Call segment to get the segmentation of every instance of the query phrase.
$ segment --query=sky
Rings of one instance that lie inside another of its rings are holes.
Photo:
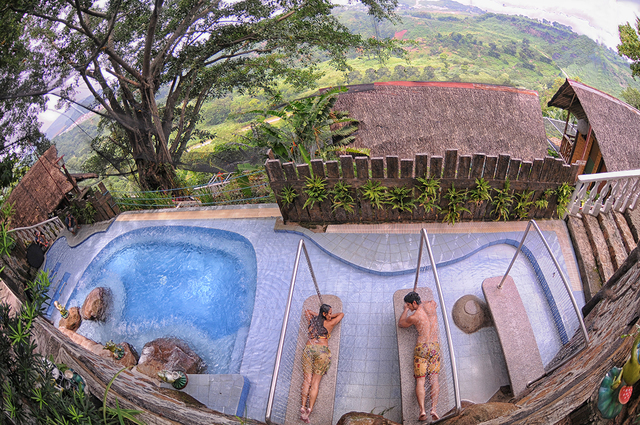
[[[618,25],[629,23],[635,28],[636,17],[640,16],[640,0],[503,0],[455,0],[466,5],[472,5],[488,12],[512,15],[523,15],[535,19],[545,19],[552,22],[554,21],[572,27],[573,31],[579,34],[583,34],[615,50],[619,42]]]
[[[555,21],[571,27],[574,32],[585,35],[615,50],[619,42],[618,25],[629,23],[635,28],[636,17],[640,16],[640,0],[483,0],[455,0],[466,5],[472,5],[488,12],[506,14],[523,15],[535,19],[545,19],[551,22]],[[38,117],[43,124],[45,129],[61,114],[52,107],[55,102],[50,102],[49,109]]]

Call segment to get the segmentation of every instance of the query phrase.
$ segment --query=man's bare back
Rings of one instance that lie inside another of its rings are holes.
[[[415,326],[418,333],[417,343],[438,342],[438,328],[436,310],[436,303],[432,300],[430,300],[421,304],[418,309],[414,313],[415,319],[416,321]]]

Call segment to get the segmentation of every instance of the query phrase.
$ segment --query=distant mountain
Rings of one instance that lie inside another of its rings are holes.
[[[78,105],[72,104],[69,110],[60,115],[45,131],[46,136],[50,139],[53,139],[61,133],[72,126],[84,115],[88,113],[88,110]],[[86,106],[90,106],[94,101],[94,96],[89,96],[81,101],[80,104]]]

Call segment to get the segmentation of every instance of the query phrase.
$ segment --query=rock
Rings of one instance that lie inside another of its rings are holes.
[[[482,404],[473,404],[462,411],[461,415],[445,420],[440,423],[443,425],[473,425],[483,423],[492,419],[506,415],[518,409],[516,405],[509,403],[486,403]]]
[[[139,355],[133,346],[126,342],[121,342],[119,345],[124,349],[125,355],[119,360],[114,360],[115,362],[123,367],[129,367],[137,365],[139,359]]]
[[[101,357],[106,358],[111,358],[111,354],[108,350],[104,350],[102,345],[75,332],[61,326],[59,329],[61,333],[62,333],[71,339],[75,343],[79,345],[85,349]]]
[[[370,413],[356,412],[350,412],[343,415],[337,423],[336,425],[399,425],[398,423],[390,421],[382,416]]]
[[[452,311],[452,316],[455,324],[465,333],[470,334],[475,332],[484,327],[492,325],[491,315],[485,302],[473,295],[465,295],[457,300],[454,305]]]
[[[91,320],[104,321],[106,318],[106,313],[111,301],[111,294],[109,288],[99,287],[91,291],[86,298],[83,304],[81,313],[83,318],[86,320]]]
[[[160,338],[153,341],[149,342],[144,346],[136,368],[140,372],[155,379],[159,379],[157,373],[163,370],[179,370],[189,374],[203,373],[206,368],[206,366],[200,357],[190,348],[186,342],[176,338]]]
[[[67,310],[69,314],[66,319],[62,317],[59,322],[59,328],[65,328],[71,331],[76,331],[80,326],[82,322],[82,318],[80,314],[80,309],[77,307],[72,307]]]

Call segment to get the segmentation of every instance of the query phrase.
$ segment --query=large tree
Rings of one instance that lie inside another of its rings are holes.
[[[331,13],[334,6],[329,0],[246,0],[225,2],[218,0],[10,0],[12,11],[28,16],[30,25],[43,29],[33,43],[41,43],[73,67],[77,79],[73,83],[86,85],[96,99],[96,111],[114,121],[123,129],[137,169],[140,185],[145,189],[172,188],[175,174],[174,165],[185,150],[187,142],[196,129],[201,107],[207,99],[237,90],[242,93],[260,89],[269,89],[282,80],[302,87],[316,80],[314,65],[318,54],[328,55],[337,68],[346,69],[346,54],[353,46],[364,47],[383,42],[352,34]],[[392,18],[397,0],[362,0],[377,19]]]
[[[635,28],[628,23],[624,25],[619,25],[619,33],[621,44],[617,45],[619,54],[626,57],[632,61],[630,65],[633,77],[640,76],[640,18],[636,18],[636,23]]]

